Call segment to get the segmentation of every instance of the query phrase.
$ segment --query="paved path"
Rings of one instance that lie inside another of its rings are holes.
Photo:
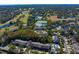
[[[70,44],[68,44],[68,40],[70,40],[65,37],[63,37],[64,41],[64,43],[65,53],[70,54],[71,53],[71,49],[72,49]]]
[[[79,44],[73,37],[72,39],[72,43],[73,49],[75,54],[79,54]]]

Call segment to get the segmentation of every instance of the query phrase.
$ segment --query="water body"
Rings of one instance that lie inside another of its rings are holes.
[[[0,26],[0,30],[2,28],[5,28],[13,25],[15,24],[6,24],[2,26]]]
[[[51,8],[49,7],[79,7],[79,4],[15,4],[13,5],[0,5],[0,7],[7,7],[11,8],[15,7],[16,9],[16,7],[20,8],[24,7],[25,9],[25,7],[30,8],[34,8],[32,7],[36,8],[45,7]]]

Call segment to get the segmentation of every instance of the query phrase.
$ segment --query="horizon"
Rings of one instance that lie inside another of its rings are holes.
[[[79,4],[0,4],[1,5],[79,5]]]
[[[0,4],[0,8],[2,6],[79,6],[79,4]]]

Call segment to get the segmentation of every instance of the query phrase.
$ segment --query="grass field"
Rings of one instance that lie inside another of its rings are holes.
[[[21,14],[25,16],[19,19],[22,23],[27,24],[28,19],[29,15],[30,14]]]
[[[27,23],[29,15],[30,14],[25,14],[25,16],[22,20],[23,23]]]

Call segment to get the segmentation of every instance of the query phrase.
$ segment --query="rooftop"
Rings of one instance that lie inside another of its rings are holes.
[[[35,23],[47,23],[47,21],[38,21]]]

